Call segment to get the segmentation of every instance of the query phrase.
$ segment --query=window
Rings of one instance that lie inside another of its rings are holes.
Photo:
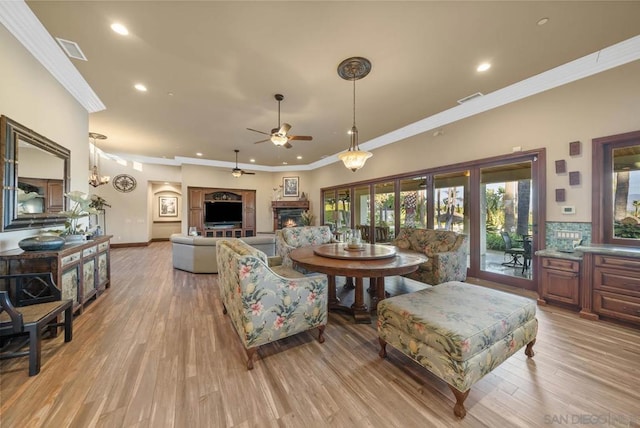
[[[592,242],[628,246],[640,246],[640,131],[592,140],[593,142],[593,193],[594,197],[592,214],[593,234]],[[596,199],[601,196],[601,203]]]

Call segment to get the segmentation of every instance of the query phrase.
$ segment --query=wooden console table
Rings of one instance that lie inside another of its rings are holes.
[[[110,287],[110,236],[101,236],[91,240],[66,244],[58,251],[24,251],[20,249],[14,249],[0,252],[0,275],[27,273],[51,272],[56,285],[62,291],[62,299],[73,299],[73,311],[81,314],[85,306],[93,299]],[[8,291],[5,284],[0,284],[0,291]]]

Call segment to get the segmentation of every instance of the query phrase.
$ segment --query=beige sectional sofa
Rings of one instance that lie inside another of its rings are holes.
[[[216,256],[216,243],[226,238],[220,238],[196,236],[189,236],[181,234],[173,234],[170,238],[172,245],[172,249],[173,267],[182,270],[194,273],[218,273],[218,266]],[[256,236],[241,238],[241,240],[263,252],[268,256],[275,256],[275,235],[271,234],[260,234]]]

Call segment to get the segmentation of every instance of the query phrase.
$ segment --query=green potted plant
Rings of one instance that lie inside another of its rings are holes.
[[[310,211],[306,210],[301,215],[301,224],[304,226],[310,226],[313,224],[315,217]]]
[[[64,194],[73,203],[70,210],[61,212],[60,214],[66,216],[65,228],[62,234],[67,241],[85,240],[86,229],[80,224],[80,219],[92,215],[97,214],[98,210],[93,206],[94,202],[91,195],[78,191],[74,191]],[[102,206],[106,205],[103,201]]]

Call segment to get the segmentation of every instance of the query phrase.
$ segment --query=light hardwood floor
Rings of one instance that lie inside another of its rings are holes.
[[[0,362],[0,427],[323,427],[501,427],[572,426],[640,426],[640,330],[603,322],[584,321],[573,312],[551,306],[538,308],[539,332],[533,360],[519,352],[473,386],[465,405],[469,414],[459,422],[452,413],[453,397],[447,385],[392,348],[387,359],[378,358],[379,345],[374,325],[354,325],[349,317],[331,313],[324,345],[315,341],[315,330],[260,348],[254,371],[246,371],[244,351],[228,318],[223,315],[215,275],[192,274],[172,269],[170,243],[163,242],[144,247],[112,249],[112,287],[74,321],[74,341],[64,344],[62,336],[44,341],[41,373],[28,378],[26,357]]]

